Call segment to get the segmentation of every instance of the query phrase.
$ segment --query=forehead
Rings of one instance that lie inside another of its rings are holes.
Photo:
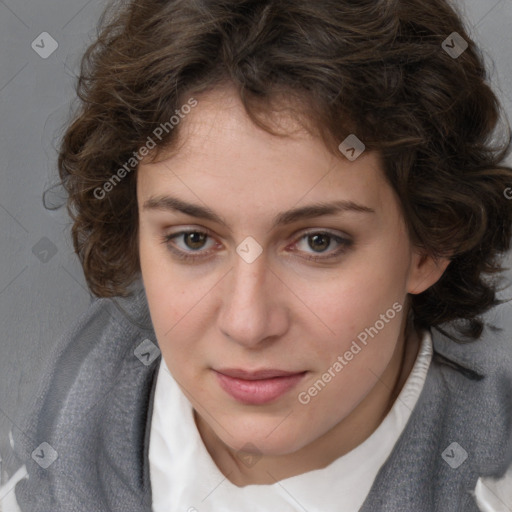
[[[233,87],[225,86],[193,97],[198,103],[189,113],[183,116],[178,127],[178,143],[175,150],[161,152],[159,159],[174,157],[176,163],[179,159],[190,159],[198,156],[219,153],[244,156],[256,151],[263,145],[266,150],[261,156],[282,152],[293,146],[301,147],[321,144],[286,110],[286,105],[282,105],[283,111],[273,111],[267,115],[272,115],[272,126],[288,136],[284,138],[275,136],[255,125],[249,117],[237,92]],[[305,148],[304,154],[310,153],[312,148]]]
[[[143,197],[172,191],[187,200],[196,200],[203,197],[222,205],[228,202],[238,202],[239,206],[252,204],[284,206],[291,206],[303,201],[310,202],[357,199],[371,204],[371,208],[378,208],[391,192],[384,178],[379,156],[375,153],[365,152],[351,163],[343,154],[333,155],[325,146],[322,140],[311,135],[291,116],[284,111],[271,117],[280,132],[288,133],[288,137],[277,137],[256,126],[248,116],[236,92],[229,89],[222,89],[195,96],[198,105],[182,118],[179,125],[179,143],[174,149],[161,151],[155,163],[142,162],[138,171],[138,189]]]

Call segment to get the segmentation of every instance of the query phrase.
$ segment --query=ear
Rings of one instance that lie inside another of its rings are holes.
[[[414,252],[407,282],[407,292],[413,294],[419,294],[426,290],[437,282],[441,277],[448,266],[451,260],[447,258],[434,259],[420,249],[414,249]]]

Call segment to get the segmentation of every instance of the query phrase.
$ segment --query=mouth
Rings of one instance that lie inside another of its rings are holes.
[[[254,371],[249,371],[238,369],[223,369],[214,371],[218,382],[222,389],[238,402],[249,405],[260,405],[274,401],[288,392],[297,385],[305,376],[308,371],[298,372],[269,369]]]

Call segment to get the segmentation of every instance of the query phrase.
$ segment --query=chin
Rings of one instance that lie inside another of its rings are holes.
[[[270,436],[269,433],[275,428],[275,424],[272,428],[243,430],[246,434],[241,438],[234,439],[231,437],[228,444],[233,451],[241,451],[258,455],[273,456],[277,456],[286,455],[297,451],[310,442],[307,439],[301,440],[288,430],[284,430],[277,435],[277,429]]]

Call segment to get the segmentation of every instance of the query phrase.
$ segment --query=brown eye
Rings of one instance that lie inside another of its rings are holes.
[[[319,231],[321,232],[310,232],[303,235],[300,239],[300,241],[306,240],[306,247],[300,251],[303,252],[309,252],[305,249],[312,249],[314,253],[323,254],[333,244],[333,240],[338,246],[338,249],[332,251],[325,256],[323,255],[309,255],[303,257],[308,260],[326,261],[337,257],[344,253],[353,244],[352,240],[327,232]]]
[[[189,248],[196,250],[202,248],[204,244],[204,240],[209,236],[204,233],[200,232],[188,232],[183,234],[185,243]]]
[[[212,237],[206,232],[195,230],[188,231],[183,231],[163,236],[162,241],[167,247],[178,259],[185,260],[198,260],[207,257],[210,251],[202,250],[205,246],[205,241]],[[175,240],[183,242],[181,248],[178,243]]]
[[[321,250],[329,247],[330,243],[330,236],[325,234],[316,234],[314,235],[308,235],[308,241],[312,242],[308,245],[311,247],[315,249],[319,249]]]

